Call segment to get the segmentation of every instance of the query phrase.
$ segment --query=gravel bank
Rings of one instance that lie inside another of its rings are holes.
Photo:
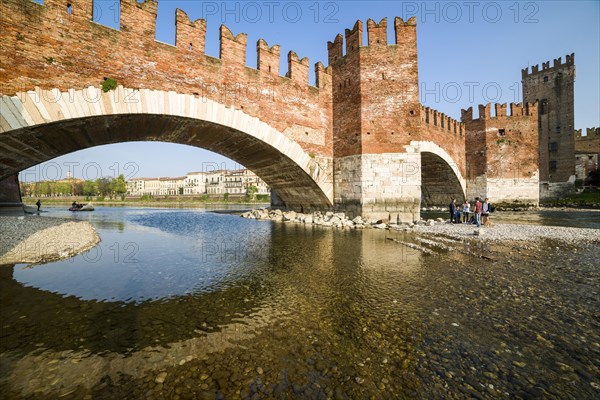
[[[560,227],[554,226],[544,226],[520,224],[495,224],[491,227],[484,227],[478,228],[474,225],[439,223],[431,226],[425,225],[415,225],[411,230],[416,233],[423,233],[440,234],[458,239],[473,238],[476,231],[480,232],[478,238],[487,241],[535,241],[545,239],[553,239],[558,240],[572,244],[593,243],[600,243],[600,230],[587,228]]]
[[[0,264],[31,263],[40,263],[67,258],[90,249],[98,243],[100,239],[92,225],[88,222],[57,218],[46,218],[37,216],[23,217],[1,216],[0,223]]]

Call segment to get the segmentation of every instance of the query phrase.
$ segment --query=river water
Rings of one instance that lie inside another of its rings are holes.
[[[600,274],[597,247],[571,248],[547,241],[540,246],[502,245],[478,249],[491,257],[483,258],[457,252],[427,255],[389,239],[406,239],[406,233],[375,230],[341,230],[243,219],[236,216],[189,209],[100,208],[90,213],[71,213],[52,208],[47,215],[90,220],[103,240],[96,248],[70,259],[37,266],[17,265],[0,267],[0,392],[5,398],[142,399],[267,399],[516,398],[592,399],[600,397]],[[577,215],[584,221],[599,214]]]

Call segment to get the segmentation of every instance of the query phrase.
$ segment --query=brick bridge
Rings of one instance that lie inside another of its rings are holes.
[[[415,20],[394,19],[395,44],[387,44],[387,20],[367,22],[368,43],[362,43],[363,22],[359,22],[328,44],[328,66],[315,63],[316,86],[308,85],[309,61],[290,51],[286,76],[280,76],[280,47],[258,40],[256,68],[246,66],[247,35],[234,35],[226,26],[220,26],[220,57],[205,56],[206,21],[191,21],[181,9],[176,12],[176,42],[173,46],[155,40],[156,1],[121,0],[120,31],[92,22],[92,0],[70,0],[68,8],[64,1],[46,0],[44,6],[28,0],[1,0],[0,99],[0,201],[21,201],[15,181],[19,171],[64,154],[99,145],[129,141],[153,140],[187,144],[217,152],[251,169],[270,185],[287,207],[295,210],[337,209],[361,215],[395,221],[418,220],[421,202],[445,204],[451,194],[462,199],[466,194],[465,125],[419,103]],[[114,78],[120,86],[106,93],[99,89],[104,78]]]

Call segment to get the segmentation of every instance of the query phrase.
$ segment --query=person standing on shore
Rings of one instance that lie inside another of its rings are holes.
[[[454,223],[456,218],[457,208],[456,203],[456,199],[454,198],[453,197],[449,206],[450,218],[450,223]]]
[[[476,197],[476,201],[475,204],[474,209],[476,220],[477,227],[480,227],[481,225],[482,204],[480,201],[479,197]]]
[[[41,205],[41,201],[39,198],[36,203],[38,213],[40,210]]]
[[[469,222],[470,206],[468,199],[465,199],[465,201],[462,206],[463,222],[465,224]]]
[[[485,198],[485,200],[483,204],[482,205],[482,224],[485,225],[486,225],[487,221],[488,221],[489,215],[491,211],[491,206],[488,200],[488,198]]]

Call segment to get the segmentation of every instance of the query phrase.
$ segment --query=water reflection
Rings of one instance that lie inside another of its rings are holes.
[[[129,209],[118,208],[87,216],[97,227],[103,240],[94,263],[95,253],[28,269],[21,265],[0,267],[0,318],[2,325],[0,348],[0,390],[10,398],[152,398],[410,398],[495,397],[514,392],[521,398],[571,393],[586,398],[594,389],[590,384],[594,362],[589,344],[600,341],[597,329],[593,329],[600,273],[595,266],[598,254],[594,249],[569,255],[569,270],[555,268],[553,246],[532,257],[494,254],[494,262],[450,252],[441,256],[427,256],[398,242],[415,240],[401,232],[335,230],[327,228],[246,220],[238,217],[185,210]],[[139,244],[134,262],[125,262],[128,242]]]

